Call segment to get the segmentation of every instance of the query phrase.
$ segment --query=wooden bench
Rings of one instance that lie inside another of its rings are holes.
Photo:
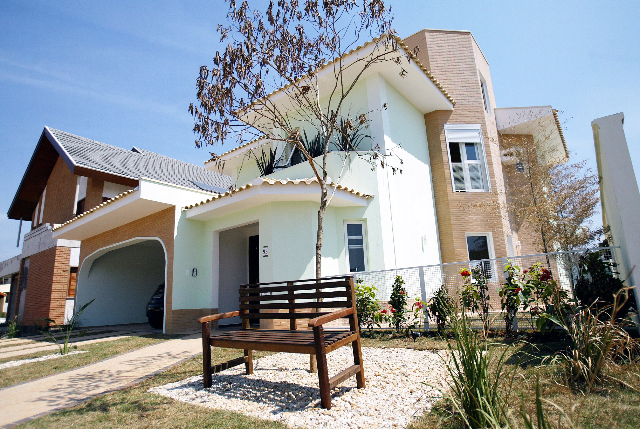
[[[355,307],[355,292],[352,276],[308,280],[240,285],[239,311],[230,312],[203,317],[198,320],[202,325],[203,353],[203,379],[205,387],[212,387],[212,374],[244,363],[248,374],[253,374],[252,350],[308,354],[316,357],[322,408],[331,409],[330,390],[350,377],[356,375],[358,388],[365,388],[365,381],[362,360],[361,343]],[[329,379],[326,355],[332,351],[347,344],[352,344],[354,364]],[[211,366],[211,347],[244,349],[244,356],[215,366]],[[228,331],[211,337],[210,322],[239,316],[242,320],[242,330]],[[275,330],[250,328],[250,320],[261,320],[284,324],[289,319],[288,328]],[[324,325],[341,318],[348,318],[348,329],[325,331]],[[298,330],[298,319],[309,319],[305,329]]]

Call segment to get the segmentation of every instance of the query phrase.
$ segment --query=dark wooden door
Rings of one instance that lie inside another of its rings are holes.
[[[251,284],[256,284],[260,282],[259,277],[259,235],[249,236],[248,266],[248,270],[249,274],[248,283]],[[258,324],[260,323],[259,319],[250,319],[250,324]],[[250,313],[258,312],[260,310],[250,310]]]

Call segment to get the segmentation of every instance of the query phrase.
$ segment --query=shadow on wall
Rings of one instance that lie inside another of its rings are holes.
[[[164,248],[160,241],[153,239],[129,243],[110,250],[91,261],[89,257],[82,265],[78,277],[76,309],[93,299],[96,301],[86,309],[79,319],[79,323],[83,326],[111,325],[147,322],[146,305],[158,286],[165,281],[165,271],[166,257]]]

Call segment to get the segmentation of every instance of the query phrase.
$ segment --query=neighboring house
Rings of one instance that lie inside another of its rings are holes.
[[[614,251],[618,264],[617,268],[622,279],[626,279],[626,286],[635,287],[635,278],[640,267],[640,194],[623,128],[624,120],[624,113],[619,113],[593,120],[592,125],[598,171],[603,221],[603,225],[610,227],[606,237],[610,240],[609,245],[617,247]],[[636,308],[640,308],[640,293],[635,292]]]
[[[47,146],[46,169],[31,162],[8,217],[33,219],[34,228],[41,224],[55,249],[78,249],[76,307],[96,298],[81,319],[87,325],[144,322],[144,307],[157,284],[165,281],[165,332],[176,332],[195,326],[197,316],[238,309],[238,284],[249,282],[313,278],[319,186],[308,164],[291,162],[292,147],[264,137],[220,155],[221,162],[208,161],[204,169],[137,149],[129,151],[46,128],[33,158]],[[354,114],[369,112],[369,136],[359,149],[391,150],[402,162],[402,174],[393,174],[389,168],[373,168],[365,159],[336,150],[329,155],[328,171],[336,191],[325,214],[322,275],[379,270],[517,255],[529,251],[531,240],[512,226],[507,211],[500,145],[501,135],[523,135],[536,141],[553,162],[568,157],[556,113],[549,107],[496,109],[488,63],[470,32],[423,30],[400,44],[407,56],[416,45],[421,49],[402,76],[393,62],[376,64],[368,70],[352,92],[344,111]],[[280,161],[274,173],[261,178],[254,155],[273,149]],[[64,256],[59,263],[60,278],[72,278],[74,259]],[[27,283],[23,321],[32,322],[30,298],[31,279]],[[70,207],[55,219],[47,214],[64,201]],[[343,58],[343,63],[374,45],[368,43]],[[67,197],[51,197],[54,188]],[[53,174],[63,170],[66,183]]]

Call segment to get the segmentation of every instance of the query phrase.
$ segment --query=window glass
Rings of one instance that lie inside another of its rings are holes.
[[[346,225],[347,229],[347,246],[350,272],[358,272],[365,271],[365,263],[364,244],[363,227],[363,223],[350,223]]]
[[[477,152],[476,148],[476,144],[472,143],[465,143],[466,156],[466,160],[469,161],[474,160],[478,160]]]
[[[454,163],[458,163],[462,162],[462,161],[459,144],[457,143],[450,143],[449,146],[450,150],[451,162]]]
[[[76,215],[80,215],[80,214],[84,213],[85,209],[85,199],[83,198],[77,202],[76,211]]]
[[[467,236],[467,243],[469,256],[469,260],[475,260],[490,259],[489,249],[488,242],[488,237],[484,235],[479,236]]]
[[[452,168],[454,179],[454,188],[457,190],[465,190],[465,183],[463,166],[461,165],[453,165]]]
[[[483,189],[484,187],[483,178],[481,170],[481,164],[471,164],[468,166],[469,170],[469,175],[471,187],[473,189]]]

